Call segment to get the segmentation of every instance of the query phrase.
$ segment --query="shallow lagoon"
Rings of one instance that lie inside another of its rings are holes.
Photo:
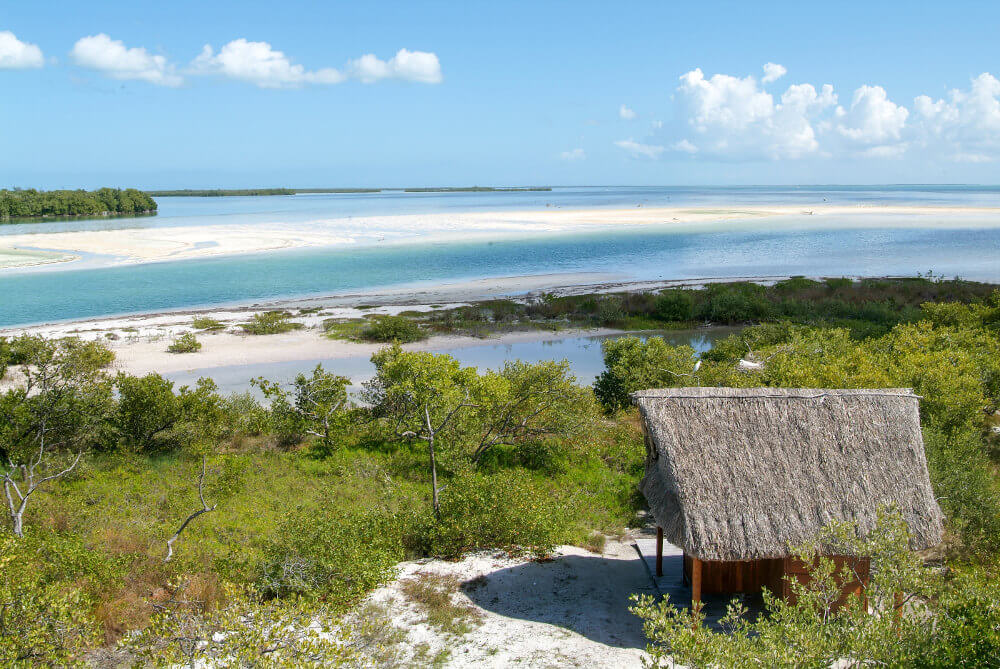
[[[602,341],[626,335],[615,334],[611,335],[577,335],[547,340],[509,343],[486,340],[481,345],[438,349],[433,352],[450,354],[464,365],[485,369],[497,369],[510,360],[533,362],[545,360],[567,360],[580,383],[588,386],[604,368],[601,347]],[[352,379],[352,391],[360,391],[361,384],[372,377],[374,369],[367,355],[343,358],[310,360],[189,370],[165,375],[179,385],[192,385],[201,377],[210,377],[217,383],[222,393],[241,392],[251,389],[250,382],[253,378],[260,377],[288,384],[298,373],[309,373],[319,363],[327,370]],[[674,345],[689,344],[699,353],[708,350],[714,342],[734,332],[735,328],[717,327],[699,329],[635,333],[644,340],[651,336],[661,336]]]

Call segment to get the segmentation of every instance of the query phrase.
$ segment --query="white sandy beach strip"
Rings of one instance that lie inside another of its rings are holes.
[[[299,248],[446,241],[488,240],[627,226],[659,225],[710,226],[733,221],[794,218],[797,222],[804,216],[816,217],[817,225],[826,217],[837,216],[838,226],[861,226],[884,225],[890,227],[926,225],[926,216],[938,216],[934,224],[979,227],[1000,225],[1000,208],[903,206],[855,206],[833,205],[810,208],[798,206],[744,206],[736,208],[680,207],[638,207],[627,209],[549,209],[538,211],[485,212],[358,217],[292,223],[284,222],[171,227],[146,227],[111,230],[13,234],[0,237],[0,268],[23,265],[24,249],[47,250],[63,261],[82,255],[98,257],[103,265],[144,263]]]

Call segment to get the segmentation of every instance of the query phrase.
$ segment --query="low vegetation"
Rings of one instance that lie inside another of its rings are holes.
[[[389,343],[390,342],[409,343],[427,338],[427,333],[415,322],[404,316],[387,316],[376,316],[360,331],[360,338],[368,341]]]
[[[156,212],[157,204],[149,194],[133,189],[123,189],[104,188],[93,191],[77,190],[64,190],[42,191],[33,189],[17,190],[0,190],[0,222],[12,219],[34,219],[52,217],[73,217],[150,214]]]
[[[168,346],[167,351],[171,353],[193,353],[199,351],[202,347],[202,345],[193,333],[185,333],[174,339],[172,343]]]
[[[291,314],[281,311],[270,311],[254,314],[249,321],[239,326],[246,334],[257,335],[269,335],[285,333],[305,327],[300,323],[290,320]]]
[[[562,296],[544,295],[526,300],[496,299],[450,309],[437,309],[431,312],[405,312],[394,318],[408,320],[431,334],[459,334],[483,337],[500,332],[577,327],[607,327],[631,330],[689,328],[705,324],[738,325],[783,321],[805,325],[844,328],[859,339],[886,334],[896,324],[916,322],[922,317],[921,305],[928,302],[974,302],[986,299],[993,289],[990,285],[957,279],[947,280],[929,277],[854,280],[841,278],[819,281],[798,277],[767,286],[744,282],[711,284],[703,288],[676,288],[658,292],[593,294]],[[328,332],[338,336],[356,337],[363,321],[347,323],[330,320],[327,324]]]
[[[224,322],[208,317],[195,317],[192,321],[192,327],[198,330],[209,331],[225,329],[226,326]]]
[[[800,282],[760,290],[743,286],[635,297],[550,298],[526,305],[501,300],[487,306],[491,323],[532,315],[655,314],[671,319],[704,312],[743,314],[742,298],[771,305],[777,315],[727,338],[699,359],[691,348],[627,337],[605,343],[606,369],[593,389],[581,386],[564,362],[510,363],[500,370],[469,369],[450,357],[389,345],[374,355],[375,377],[352,397],[347,379],[321,366],[285,385],[258,379],[267,405],[248,394],[222,395],[209,379],[180,389],[156,373],[138,377],[108,371],[114,356],[99,343],[24,337],[0,341],[0,464],[6,521],[0,533],[0,663],[11,666],[76,665],[101,657],[106,664],[326,666],[354,663],[386,626],[355,609],[369,591],[393,577],[398,561],[421,557],[455,558],[470,550],[488,549],[538,557],[564,542],[588,546],[637,522],[645,449],[627,393],[642,387],[690,385],[829,387],[913,387],[919,396],[932,485],[946,516],[947,542],[931,557],[905,552],[905,531],[888,511],[873,545],[858,545],[847,527],[827,528],[850,549],[871,552],[877,578],[869,599],[880,615],[866,617],[856,605],[831,614],[823,562],[794,605],[768,600],[769,616],[752,621],[734,606],[725,635],[667,603],[638,599],[633,606],[646,625],[652,660],[665,665],[667,655],[692,667],[737,666],[750,654],[767,666],[828,666],[840,658],[890,666],[990,666],[1000,656],[998,570],[1000,555],[1000,444],[992,431],[1000,403],[1000,297],[979,284],[921,279],[886,284]],[[445,580],[423,579],[401,587],[433,627],[458,636],[477,622]],[[852,306],[828,323],[821,308],[797,311],[788,305],[829,299]],[[287,313],[263,313],[263,331],[287,324]],[[889,301],[897,307],[893,318],[872,303]],[[897,623],[894,591],[905,593]],[[438,315],[420,317],[429,330]],[[921,305],[925,293],[942,299]]]

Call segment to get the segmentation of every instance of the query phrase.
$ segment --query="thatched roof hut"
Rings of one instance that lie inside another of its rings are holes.
[[[913,549],[928,548],[942,540],[942,516],[930,486],[919,422],[918,399],[909,389],[839,390],[756,388],[698,388],[644,390],[631,395],[643,418],[648,450],[647,469],[640,487],[665,538],[698,560],[743,561],[787,557],[790,548],[814,539],[823,526],[833,520],[854,521],[862,533],[873,530],[880,506],[895,506],[910,527]]]

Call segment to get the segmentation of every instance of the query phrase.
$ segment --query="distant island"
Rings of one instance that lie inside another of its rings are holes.
[[[102,188],[94,191],[78,190],[60,190],[44,191],[29,189],[0,190],[0,221],[6,222],[23,219],[27,220],[62,217],[87,217],[154,214],[157,210],[157,204],[149,194],[135,189]]]
[[[471,186],[469,187],[432,187],[410,188],[270,188],[248,189],[193,189],[159,190],[147,191],[148,195],[155,197],[219,197],[242,196],[283,196],[301,194],[338,194],[379,193],[385,191],[400,191],[411,193],[491,192],[551,191],[552,187],[491,187]]]

